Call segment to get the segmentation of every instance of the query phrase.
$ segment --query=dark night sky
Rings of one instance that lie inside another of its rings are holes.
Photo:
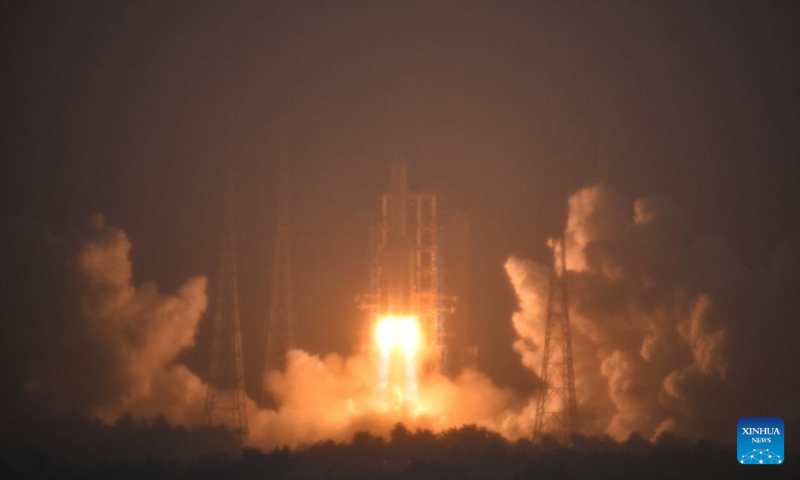
[[[101,212],[131,237],[136,280],[153,279],[170,292],[192,274],[216,275],[219,177],[223,163],[236,161],[240,179],[238,195],[245,356],[250,365],[260,365],[269,301],[275,207],[277,123],[284,119],[292,156],[295,280],[299,344],[314,352],[347,351],[354,346],[361,319],[353,298],[367,286],[366,229],[388,180],[389,162],[400,152],[409,159],[412,187],[440,192],[470,218],[473,247],[473,315],[484,369],[499,383],[524,389],[526,375],[510,348],[515,300],[501,265],[509,254],[544,260],[544,238],[561,228],[566,212],[566,199],[575,189],[597,181],[598,144],[605,131],[610,161],[608,182],[628,196],[667,194],[686,210],[692,236],[722,236],[752,268],[762,267],[781,238],[800,229],[798,188],[800,145],[800,27],[795,2],[527,2],[518,5],[495,2],[395,2],[394,7],[372,2],[291,3],[282,7],[258,2],[33,2],[3,7],[6,107],[3,189],[5,217],[42,224],[61,233]]]

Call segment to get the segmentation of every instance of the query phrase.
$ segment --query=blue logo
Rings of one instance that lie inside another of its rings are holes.
[[[752,464],[759,465],[782,464],[784,460],[784,421],[777,417],[743,417],[737,423],[737,458],[740,464]]]

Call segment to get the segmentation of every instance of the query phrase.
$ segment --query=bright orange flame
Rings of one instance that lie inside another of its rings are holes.
[[[396,348],[401,348],[407,357],[412,357],[419,345],[421,337],[419,322],[415,317],[388,316],[381,319],[377,322],[375,333],[376,342],[381,352],[386,355]]]

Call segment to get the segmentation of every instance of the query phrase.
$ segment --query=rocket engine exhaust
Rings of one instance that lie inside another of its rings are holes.
[[[382,406],[403,405],[416,406],[418,399],[417,371],[418,365],[418,349],[420,345],[421,336],[418,319],[411,317],[388,316],[381,319],[375,325],[375,339],[379,352],[379,368],[378,366],[380,399]],[[396,387],[401,385],[405,388],[395,388],[390,391],[390,384]]]

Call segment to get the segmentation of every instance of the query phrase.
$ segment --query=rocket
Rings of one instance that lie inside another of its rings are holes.
[[[408,315],[413,313],[414,308],[412,304],[414,285],[414,248],[409,236],[408,227],[409,201],[406,163],[392,164],[391,177],[391,187],[388,198],[388,211],[385,217],[386,227],[386,239],[382,253],[383,257],[382,285],[385,299],[384,311],[388,314],[399,315]]]

